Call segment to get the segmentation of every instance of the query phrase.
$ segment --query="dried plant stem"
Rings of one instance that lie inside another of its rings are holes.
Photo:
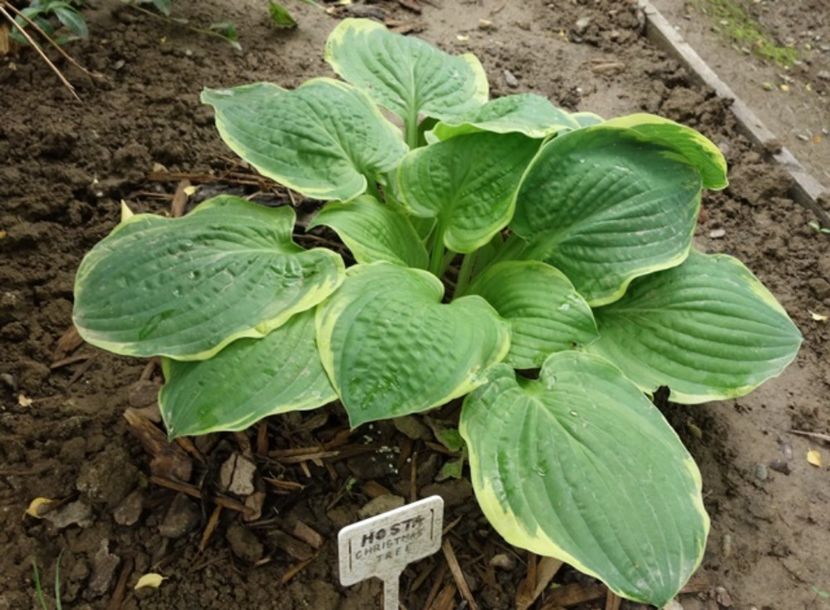
[[[91,78],[103,79],[103,75],[91,72],[85,68],[68,53],[56,42],[34,21],[11,4],[7,3],[4,5],[21,18],[43,37],[69,62]]]
[[[143,14],[147,15],[165,22],[169,25],[172,24],[178,25],[197,33],[207,36],[221,39],[226,42],[229,40],[226,37],[217,32],[191,25],[183,20],[181,20],[157,13],[132,3],[128,3],[127,6]]]
[[[5,8],[11,6],[4,1],[0,6],[0,14],[4,16],[18,30],[58,77],[64,85],[79,102],[80,98],[76,92],[73,85],[68,81],[57,67],[48,57],[43,50],[24,28],[18,27],[13,16]]]

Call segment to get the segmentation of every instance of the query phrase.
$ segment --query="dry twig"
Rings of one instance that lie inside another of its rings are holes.
[[[814,432],[797,430],[789,430],[789,433],[796,435],[822,440],[826,442],[830,442],[830,434],[826,434]]]
[[[103,79],[104,77],[101,73],[91,72],[84,67],[78,62],[55,41],[34,21],[10,3],[5,3],[5,6],[25,21],[42,36],[69,62],[91,78],[96,79]]]
[[[76,100],[80,101],[80,98],[76,92],[74,87],[66,78],[60,70],[49,58],[38,44],[24,28],[18,27],[13,16],[5,8],[12,8],[9,3],[3,2],[0,6],[0,15],[2,15],[14,26],[29,43],[58,77]]]
[[[453,548],[449,540],[445,540],[442,544],[442,549],[448,564],[449,568],[459,592],[466,601],[470,610],[478,610],[478,606],[467,583],[462,570],[455,555]]]

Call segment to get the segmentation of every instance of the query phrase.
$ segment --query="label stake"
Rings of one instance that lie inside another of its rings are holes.
[[[342,585],[348,586],[372,577],[377,577],[383,581],[383,610],[399,610],[399,579],[404,568],[411,563],[435,553],[441,548],[444,501],[440,496],[432,496],[421,500],[344,527],[338,534],[339,577]]]
[[[384,610],[399,610],[399,605],[400,573],[399,573],[387,578],[383,582],[383,586],[384,602],[383,606]]]

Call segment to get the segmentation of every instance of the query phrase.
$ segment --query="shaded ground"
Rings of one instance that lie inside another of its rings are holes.
[[[122,197],[136,210],[167,210],[179,179],[151,180],[151,172],[223,173],[232,159],[214,131],[210,111],[198,104],[199,89],[265,79],[293,87],[309,76],[329,73],[320,50],[336,20],[306,5],[297,10],[302,27],[294,32],[274,32],[260,3],[210,1],[174,4],[177,12],[201,23],[235,20],[245,51],[240,55],[218,41],[163,26],[114,2],[103,2],[90,17],[92,41],[71,47],[84,64],[106,75],[104,83],[90,83],[74,75],[85,104],[73,103],[46,69],[28,53],[0,61],[0,228],[6,234],[0,241],[0,531],[0,608],[32,608],[31,557],[37,558],[50,582],[61,550],[65,608],[106,608],[119,594],[118,579],[124,577],[124,608],[257,608],[343,610],[374,607],[379,589],[373,582],[346,590],[336,584],[335,532],[374,496],[443,493],[448,503],[449,538],[482,609],[512,609],[516,586],[526,574],[527,553],[506,548],[485,522],[463,482],[435,483],[436,471],[449,458],[430,437],[412,441],[389,424],[366,426],[345,437],[345,416],[334,406],[323,413],[272,418],[267,428],[268,455],[253,457],[261,474],[281,482],[262,484],[266,497],[261,518],[246,524],[231,507],[221,512],[203,553],[198,546],[215,506],[152,484],[147,454],[129,432],[122,412],[151,403],[159,374],[140,362],[58,342],[70,326],[73,275],[82,254],[114,226]],[[690,83],[685,72],[640,37],[642,22],[633,2],[605,0],[591,4],[444,0],[416,15],[389,1],[353,8],[404,22],[449,51],[475,51],[487,69],[494,95],[533,90],[565,107],[612,115],[641,110],[660,113],[703,130],[724,150],[731,166],[731,185],[725,192],[706,195],[697,244],[706,251],[724,251],[742,258],[778,296],[806,337],[802,353],[786,373],[745,399],[695,407],[666,406],[665,411],[700,462],[713,529],[702,571],[702,593],[680,596],[686,608],[830,609],[822,593],[830,590],[830,475],[806,462],[807,449],[818,449],[830,463],[830,447],[786,432],[793,429],[830,433],[828,341],[830,326],[812,319],[809,311],[830,314],[830,256],[826,238],[806,227],[811,216],[787,198],[787,181],[737,134],[725,105]],[[191,484],[215,489],[221,465],[231,453],[257,447],[256,430],[242,436],[222,435],[196,444],[207,463],[194,462]],[[437,555],[405,573],[403,601],[410,610],[423,608],[432,588],[454,590],[443,556]],[[70,525],[21,517],[29,501],[40,496],[80,503]],[[289,538],[300,519],[325,539],[320,551]],[[340,454],[294,464],[287,448],[323,446]],[[152,570],[169,577],[157,591],[131,592],[138,576]],[[258,186],[228,177],[201,183],[200,197],[220,183],[252,193]],[[569,570],[556,577],[562,583],[589,582]],[[497,569],[490,562],[499,553],[513,559]],[[90,356],[58,366],[52,364],[67,356]],[[21,407],[19,394],[34,401]],[[291,579],[291,568],[305,566]]]

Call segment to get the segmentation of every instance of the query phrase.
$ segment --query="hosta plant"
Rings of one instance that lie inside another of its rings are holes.
[[[76,278],[74,321],[83,338],[95,345],[127,356],[162,356],[166,382],[159,396],[161,412],[171,437],[245,428],[266,416],[340,401],[353,425],[426,411],[463,397],[459,429],[466,442],[473,486],[484,514],[508,543],[565,561],[600,579],[621,596],[662,606],[676,594],[700,563],[709,528],[697,466],[648,396],[666,386],[673,402],[696,403],[741,396],[782,371],[799,350],[800,334],[777,301],[749,270],[733,257],[696,251],[692,242],[703,190],[727,185],[724,157],[710,141],[690,128],[644,113],[606,120],[592,114],[564,112],[539,95],[523,94],[489,100],[485,72],[474,55],[449,55],[415,38],[399,36],[370,21],[347,19],[337,26],[326,43],[325,58],[342,80],[316,78],[291,91],[265,82],[203,92],[202,100],[213,107],[220,136],[236,153],[265,176],[309,198],[326,202],[309,224],[334,230],[350,253],[349,266],[337,252],[323,248],[303,249],[292,240],[296,218],[291,206],[266,208],[234,196],[214,197],[179,219],[143,213],[126,218],[85,257]]]

